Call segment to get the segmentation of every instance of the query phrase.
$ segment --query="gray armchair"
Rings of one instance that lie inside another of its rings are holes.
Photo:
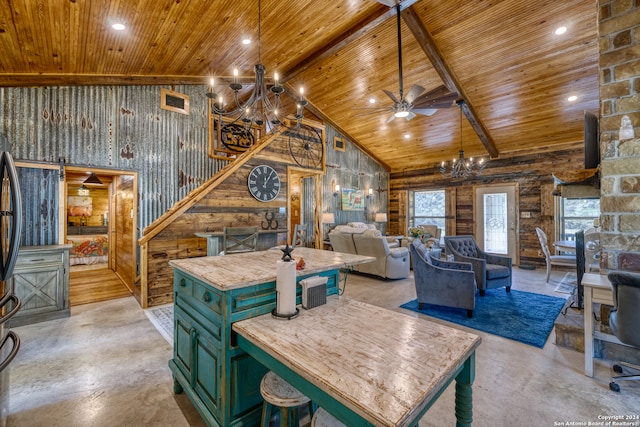
[[[424,303],[450,307],[466,309],[468,317],[472,317],[475,304],[476,282],[471,263],[461,262],[448,262],[433,258],[425,246],[419,239],[415,239],[410,246],[414,269],[414,279],[419,309],[422,309]]]
[[[444,236],[446,253],[454,255],[455,261],[462,262],[468,262],[472,264],[477,286],[480,291],[480,296],[484,296],[486,289],[493,288],[506,287],[506,291],[510,293],[512,282],[512,261],[510,257],[501,256],[489,254],[481,250],[477,245],[472,235],[465,235],[461,236]]]
[[[614,335],[623,343],[633,347],[640,348],[640,298],[640,273],[635,273],[619,271],[613,271],[608,274],[613,290],[614,309],[610,312],[609,319],[610,328]],[[613,376],[610,385],[610,389],[617,392],[621,390],[615,380],[640,380],[640,376],[637,372],[635,375],[627,375]],[[623,366],[632,370],[640,371],[640,366],[618,361],[613,366],[614,373],[623,374]]]

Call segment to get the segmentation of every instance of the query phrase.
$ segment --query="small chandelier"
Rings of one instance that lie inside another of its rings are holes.
[[[476,176],[481,174],[485,166],[485,163],[483,158],[476,162],[473,158],[465,159],[464,155],[464,151],[462,148],[462,109],[463,99],[456,102],[460,107],[460,144],[459,157],[458,159],[454,158],[452,161],[450,167],[444,160],[441,164],[440,171],[443,176],[448,176],[452,178],[467,178],[471,176]]]
[[[216,114],[220,123],[222,123],[222,117],[229,117],[230,123],[243,126],[246,132],[255,125],[260,126],[266,125],[268,131],[273,131],[282,125],[288,126],[285,119],[294,118],[297,126],[304,117],[303,111],[307,103],[304,97],[304,90],[301,86],[299,95],[296,99],[296,114],[291,116],[280,110],[280,95],[286,90],[279,83],[277,73],[274,73],[274,84],[268,89],[265,80],[266,69],[261,62],[261,1],[258,1],[258,63],[254,66],[255,80],[253,91],[249,97],[244,101],[240,98],[239,93],[244,86],[238,82],[238,69],[233,70],[234,77],[233,82],[228,85],[232,92],[233,104],[225,105],[225,99],[221,92],[217,93],[215,87],[215,79],[211,78],[209,89],[206,95],[212,100],[212,114]]]

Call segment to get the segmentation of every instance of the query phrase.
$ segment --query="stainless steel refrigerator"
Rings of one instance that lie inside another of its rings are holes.
[[[0,176],[1,180],[0,191],[0,290],[2,297],[0,301],[0,427],[7,426],[9,406],[9,365],[19,350],[20,342],[18,335],[13,331],[9,330],[6,323],[20,308],[21,304],[19,299],[13,293],[8,281],[12,275],[19,249],[22,224],[22,210],[19,186],[15,166],[11,156],[7,151],[2,151],[0,157]],[[1,134],[0,139],[4,139]]]

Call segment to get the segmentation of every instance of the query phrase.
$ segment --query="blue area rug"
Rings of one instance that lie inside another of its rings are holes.
[[[399,306],[428,316],[434,317],[540,348],[542,349],[554,325],[555,320],[567,299],[515,290],[507,293],[504,288],[486,290],[485,296],[481,297],[476,294],[475,307],[472,318],[467,318],[467,310],[424,304],[423,309],[419,311],[417,299]]]

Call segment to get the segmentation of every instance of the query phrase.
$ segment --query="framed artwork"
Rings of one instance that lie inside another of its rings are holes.
[[[67,216],[80,216],[87,217],[92,216],[92,198],[87,196],[68,196],[67,203]]]
[[[342,211],[364,211],[365,199],[364,190],[356,189],[342,189],[341,196]]]
[[[189,115],[189,96],[181,93],[162,88],[161,89],[161,108],[170,111],[182,114]]]
[[[228,118],[222,117],[220,122],[220,118],[212,113],[211,108],[211,104],[212,100],[208,99],[208,153],[209,157],[222,160],[232,160],[248,149],[261,138],[261,128],[255,126],[248,130],[241,121],[235,122]]]
[[[346,149],[346,141],[342,138],[338,137],[334,137],[334,150],[339,151],[345,151]]]

